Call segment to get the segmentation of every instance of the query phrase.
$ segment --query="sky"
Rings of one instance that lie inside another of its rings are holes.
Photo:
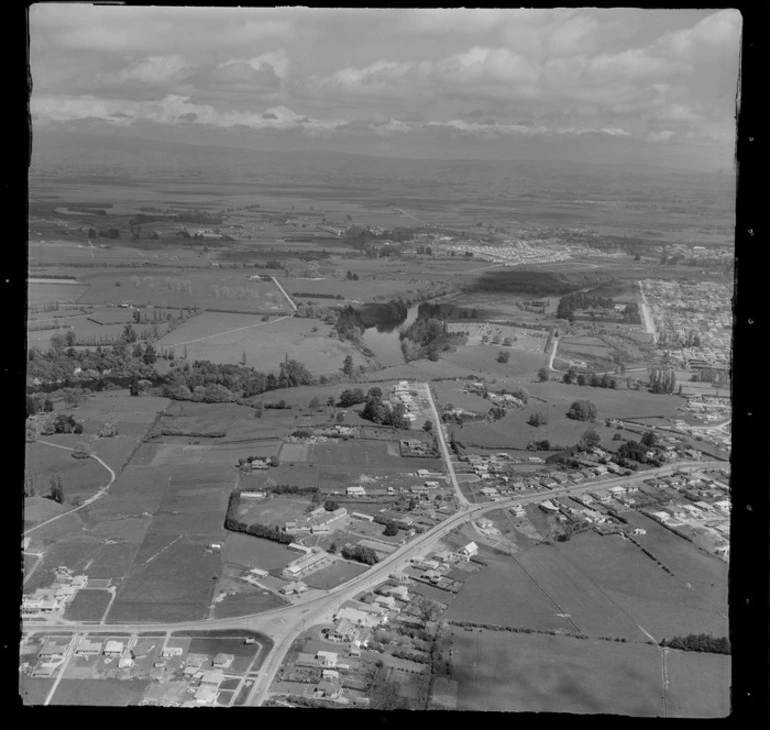
[[[646,162],[700,169],[732,169],[735,144],[735,120],[742,17],[736,10],[567,9],[563,10],[351,10],[284,8],[154,8],[41,3],[30,7],[31,110],[33,129],[81,130],[267,149],[325,149],[383,155],[471,159],[528,159],[557,154],[601,162]]]

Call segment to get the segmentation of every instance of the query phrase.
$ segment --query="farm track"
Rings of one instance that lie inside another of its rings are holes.
[[[258,327],[276,323],[290,317],[292,315],[286,315],[267,322],[259,322],[252,325],[215,333],[198,338],[170,345],[168,346],[174,348],[211,339],[219,336],[252,329]]]

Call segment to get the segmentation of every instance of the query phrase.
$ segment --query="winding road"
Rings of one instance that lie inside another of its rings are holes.
[[[91,497],[78,506],[44,521],[39,524],[34,526],[23,532],[23,537],[27,536],[36,530],[57,520],[80,510],[88,506],[104,496],[112,485],[117,477],[116,472],[110,467],[99,457],[92,453],[89,458],[92,458],[101,464],[110,474],[110,480],[103,486]],[[72,452],[74,449],[45,441],[39,440],[36,442]]]

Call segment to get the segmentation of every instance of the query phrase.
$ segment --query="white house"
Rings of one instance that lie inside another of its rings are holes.
[[[336,652],[318,651],[316,655],[316,659],[320,661],[321,665],[325,667],[335,667],[337,664],[338,655]]]
[[[458,551],[459,553],[469,559],[475,556],[478,552],[478,547],[475,542],[470,542]]]

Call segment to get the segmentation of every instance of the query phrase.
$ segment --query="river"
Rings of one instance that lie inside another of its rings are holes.
[[[362,335],[362,342],[375,356],[383,366],[395,365],[404,363],[399,333],[402,328],[408,326],[417,319],[419,304],[416,303],[408,309],[405,319],[386,321],[365,329]]]

